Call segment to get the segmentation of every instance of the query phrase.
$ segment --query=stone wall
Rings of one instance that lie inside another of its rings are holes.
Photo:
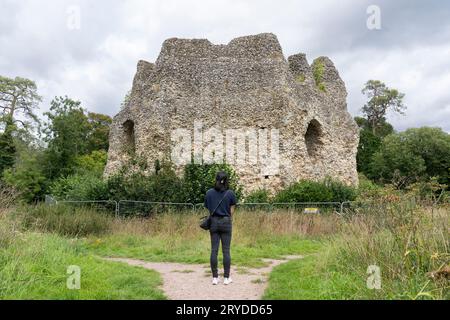
[[[144,157],[150,165],[157,160],[170,160],[173,146],[172,131],[182,128],[194,131],[194,123],[201,121],[205,131],[213,127],[224,132],[231,129],[279,130],[280,139],[279,150],[279,172],[273,175],[267,174],[260,164],[248,163],[234,166],[246,191],[264,188],[274,191],[300,179],[320,180],[329,175],[351,185],[357,185],[356,155],[359,138],[358,127],[347,110],[347,94],[345,86],[331,60],[325,57],[318,58],[310,66],[304,54],[297,54],[286,60],[276,36],[270,33],[233,39],[228,45],[213,45],[207,40],[168,39],[164,42],[160,55],[155,64],[139,61],[128,105],[115,117],[111,131],[109,156],[105,174],[110,175],[116,171],[131,157]],[[182,165],[177,170],[182,173]]]

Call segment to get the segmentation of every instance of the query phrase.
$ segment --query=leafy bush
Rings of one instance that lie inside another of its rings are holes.
[[[274,202],[278,203],[301,202],[327,202],[332,201],[333,195],[331,191],[322,183],[310,181],[300,181],[281,191],[275,196]]]
[[[424,127],[422,128],[410,129],[398,134],[393,134],[384,138],[382,145],[379,151],[375,153],[372,159],[370,178],[383,182],[389,182],[395,185],[399,189],[403,189],[416,182],[423,180],[427,180],[433,177],[437,177],[439,183],[448,185],[450,181],[450,135],[439,128],[434,128]]]
[[[75,170],[80,173],[95,173],[100,175],[104,173],[103,172],[107,162],[107,152],[103,150],[94,151],[90,154],[80,156],[75,159],[75,166],[76,166]]]
[[[364,174],[360,173],[359,176],[359,180],[358,197],[362,200],[375,199],[380,198],[382,194],[383,188],[367,178]]]
[[[214,186],[216,174],[220,171],[228,172],[230,184],[230,188],[235,191],[237,198],[241,198],[242,190],[239,184],[238,178],[232,167],[226,164],[205,164],[203,165],[191,164],[185,167],[184,176],[184,188],[186,196],[185,201],[191,203],[203,203],[206,192]]]
[[[182,179],[178,177],[170,165],[166,164],[163,164],[159,171],[151,175],[149,175],[141,171],[137,171],[129,174],[126,169],[111,177],[107,181],[107,187],[109,191],[111,200],[130,200],[156,202],[184,202],[185,195],[184,197],[183,183]]]
[[[249,194],[245,197],[245,203],[268,203],[270,200],[270,196],[268,191],[264,189],[261,189],[254,191]]]
[[[434,177],[427,181],[423,181],[410,185],[407,190],[409,194],[412,194],[417,201],[435,204],[442,203],[446,203],[447,199],[446,195],[448,187],[447,185],[441,184],[438,182],[438,178]]]
[[[75,201],[96,200],[109,200],[110,197],[107,182],[97,175],[90,173],[85,174],[77,174],[61,178],[54,183],[51,188],[52,195],[56,197],[59,200],[71,200]]]
[[[346,185],[338,181],[333,180],[329,178],[327,178],[324,182],[325,187],[329,190],[330,190],[333,196],[332,199],[333,202],[339,202],[352,201],[356,199],[357,195],[357,190],[354,188]]]
[[[45,232],[57,233],[64,236],[77,237],[81,237],[89,235],[99,235],[109,231],[111,224],[111,217],[105,214],[99,213],[99,211],[86,208],[81,208],[72,206],[60,205],[49,206],[45,205],[38,205],[34,207],[28,207],[19,209],[15,214],[15,218],[20,222],[22,227],[26,230],[30,229]]]
[[[41,160],[41,155],[38,151],[30,150],[25,151],[21,150],[19,153],[18,159],[15,164],[14,167],[4,171],[3,178],[4,182],[9,186],[19,191],[22,200],[28,203],[31,203],[43,199],[48,187],[48,182],[45,176],[40,162]]]
[[[336,202],[353,201],[356,197],[356,190],[341,183],[330,179],[327,179],[322,182],[318,182],[302,180],[279,192],[274,198],[274,202],[278,203],[305,202]]]
[[[236,175],[231,167],[226,165],[188,165],[185,169],[184,177],[180,178],[169,163],[159,163],[155,163],[155,174],[146,174],[147,165],[142,163],[131,163],[124,167],[116,174],[104,180],[97,174],[90,172],[82,174],[77,174],[58,179],[51,188],[52,194],[59,200],[89,201],[94,200],[128,200],[154,202],[203,203],[206,192],[214,186],[216,172],[221,171],[227,171],[230,177],[231,187],[240,198],[241,192]]]

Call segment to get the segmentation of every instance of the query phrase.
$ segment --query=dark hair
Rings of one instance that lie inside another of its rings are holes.
[[[221,191],[221,192],[225,191],[229,189],[229,178],[227,173],[225,172],[220,172],[216,174],[215,190],[217,191]]]

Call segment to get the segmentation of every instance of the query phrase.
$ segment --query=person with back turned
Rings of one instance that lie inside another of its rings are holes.
[[[205,206],[211,213],[211,226],[210,230],[211,240],[211,256],[210,260],[213,277],[213,285],[218,285],[219,281],[218,266],[218,255],[220,242],[222,245],[224,272],[224,284],[228,285],[232,283],[230,272],[231,272],[231,252],[230,254],[232,235],[232,224],[233,216],[237,202],[235,193],[231,190],[229,190],[229,176],[224,172],[219,172],[216,177],[215,187],[206,193],[205,202]]]

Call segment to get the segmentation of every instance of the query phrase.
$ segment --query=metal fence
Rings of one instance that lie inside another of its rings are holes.
[[[388,213],[394,210],[409,210],[417,208],[418,205],[425,206],[427,205],[423,203],[417,203],[414,198],[409,198],[411,199],[406,199],[399,202],[397,201],[384,201],[368,200],[360,201],[344,202],[341,204],[340,215],[348,217],[353,216],[361,214],[367,215],[368,214],[373,214],[378,215]],[[433,204],[428,207],[433,208],[437,205]]]
[[[132,201],[130,200],[121,200],[118,204],[118,214],[120,217],[135,216],[140,216],[147,217],[156,214],[176,211],[180,212],[187,211],[195,211],[195,205],[190,203],[181,203],[159,202]]]
[[[46,203],[50,205],[65,205],[72,206],[78,208],[84,208],[103,212],[108,213],[112,213],[118,216],[119,214],[119,209],[118,202],[110,200],[100,201],[59,201],[52,198],[46,199]]]
[[[302,203],[275,203],[272,205],[274,210],[285,210],[305,213],[306,214],[341,214],[341,207],[342,203],[338,202],[304,202]]]
[[[55,199],[51,196],[46,196],[46,204],[51,205],[60,204],[93,209],[115,214],[117,217],[140,216],[146,217],[158,214],[170,212],[198,212],[205,211],[204,204],[160,202],[135,201],[131,200],[112,201],[108,200],[102,201],[67,201],[69,200],[60,201]],[[302,214],[319,215],[336,214],[342,216],[348,216],[357,214],[371,208],[375,204],[370,202],[305,202],[301,203],[239,203],[236,210],[254,211],[275,212],[280,210]]]

